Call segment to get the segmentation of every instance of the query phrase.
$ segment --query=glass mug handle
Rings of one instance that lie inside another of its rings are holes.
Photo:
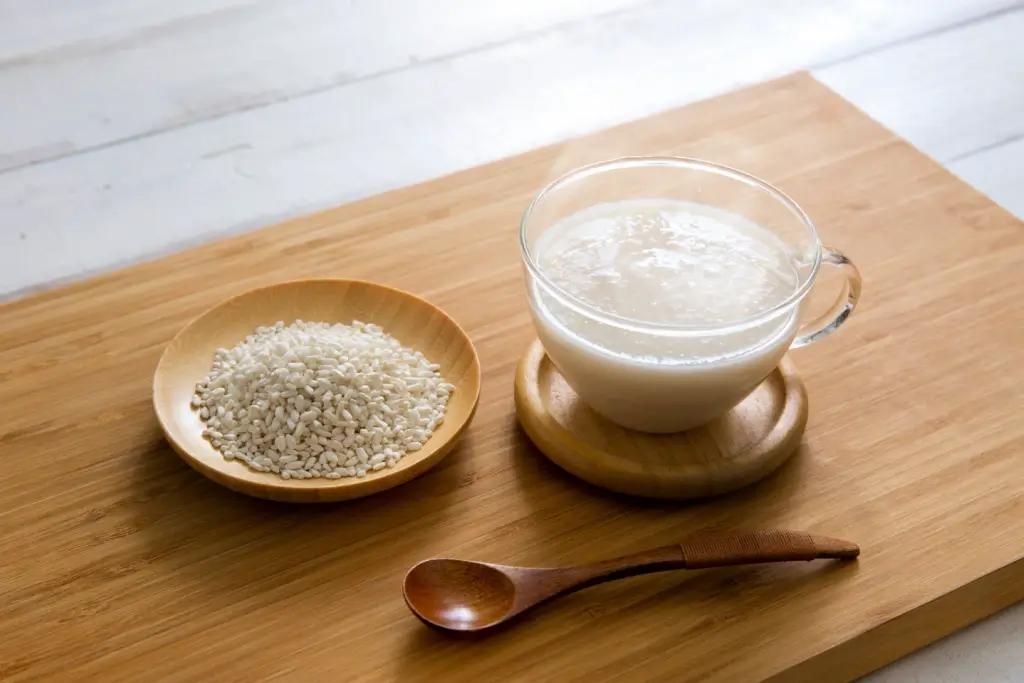
[[[855,265],[843,253],[830,248],[822,247],[822,264],[836,267],[844,271],[846,277],[844,286],[839,296],[827,312],[811,321],[802,325],[790,348],[795,349],[819,340],[833,332],[844,323],[856,306],[861,292],[861,276]]]

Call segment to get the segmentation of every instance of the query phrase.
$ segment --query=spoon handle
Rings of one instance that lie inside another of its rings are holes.
[[[766,530],[753,532],[724,534],[710,533],[698,534],[684,540],[680,545],[685,568],[693,569],[762,563],[793,561],[808,561],[816,559],[851,559],[859,556],[859,548],[855,543],[798,531],[778,530]]]
[[[527,571],[543,572],[544,579],[536,583],[523,597],[533,598],[534,594],[547,596],[569,592],[620,578],[677,569],[696,569],[751,564],[822,559],[852,559],[859,555],[859,547],[852,542],[797,531],[779,530],[767,530],[741,533],[723,533],[703,532],[687,538],[677,545],[665,546],[633,554],[580,566]]]

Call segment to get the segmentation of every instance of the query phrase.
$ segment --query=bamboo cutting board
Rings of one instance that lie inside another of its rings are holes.
[[[7,681],[653,681],[721,683],[848,681],[1024,597],[1024,277],[1024,225],[807,76],[798,75],[586,137],[0,306],[0,679]],[[515,235],[518,218],[536,189],[570,167],[610,156],[654,153],[699,156],[749,170],[781,186],[808,210],[827,242],[843,249],[861,267],[865,289],[859,310],[836,336],[793,354],[810,396],[810,417],[802,449],[777,474],[752,488],[702,504],[655,503],[607,494],[564,474],[538,454],[515,426],[512,383],[516,362],[533,338],[524,298]],[[162,440],[151,406],[151,376],[164,344],[192,317],[231,294],[284,279],[327,276],[370,279],[418,293],[448,311],[473,336],[485,377],[478,415],[458,449],[429,474],[378,496],[334,506],[296,507],[241,497],[199,477]],[[430,632],[405,610],[399,583],[408,566],[436,554],[535,565],[582,562],[668,543],[708,525],[724,529],[790,527],[858,541],[864,553],[855,565],[807,564],[656,575],[600,586],[548,604],[500,635],[468,641]]]

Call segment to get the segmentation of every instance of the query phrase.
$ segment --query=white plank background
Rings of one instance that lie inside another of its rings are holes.
[[[493,24],[525,30],[518,38],[488,25],[483,7],[507,5],[463,0],[314,1],[226,3],[191,0],[173,17],[164,2],[152,23],[122,21],[107,35],[92,27],[89,39],[75,40],[72,26],[62,26],[66,47],[46,46],[35,52],[8,54],[0,79],[0,207],[4,207],[4,227],[0,228],[0,293],[15,294],[272,221],[477,164],[794,70],[826,63],[842,65],[845,58],[925,34],[948,35],[1013,18],[1015,3],[997,0],[924,0],[853,2],[846,0],[708,0],[599,3],[602,14],[584,16],[588,0],[534,0],[496,13]],[[25,34],[39,0],[6,1],[1,44]],[[341,50],[321,37],[324,25],[339,27],[340,38],[374,46],[365,55],[351,45]],[[979,47],[978,60],[1005,71],[1012,55],[995,55]],[[287,57],[287,68],[267,69],[267,53]],[[78,8],[81,24],[92,25],[76,0],[48,0]],[[103,0],[108,15],[115,4],[132,5],[133,0]],[[332,88],[330,78],[342,71],[349,75]],[[426,20],[432,6],[447,12]],[[307,50],[307,60],[287,50]],[[46,259],[34,258],[45,244]],[[403,40],[381,38],[396,32]]]
[[[1024,4],[1012,0],[258,0],[0,0],[0,300],[228,234],[482,163],[804,68],[1017,215],[1024,217]],[[1017,607],[871,676],[871,683],[1024,682],[1024,607]]]

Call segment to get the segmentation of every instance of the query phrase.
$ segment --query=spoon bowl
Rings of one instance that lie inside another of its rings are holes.
[[[429,625],[456,631],[471,631],[483,629],[500,623],[512,614],[516,596],[516,586],[502,568],[490,564],[453,559],[429,559],[414,566],[406,576],[403,591],[408,606],[420,619]]]

